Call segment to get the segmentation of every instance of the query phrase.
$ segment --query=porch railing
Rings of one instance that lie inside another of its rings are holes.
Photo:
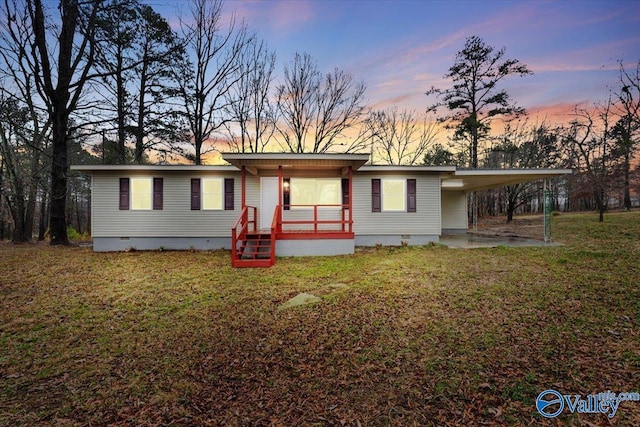
[[[255,233],[257,229],[257,207],[245,206],[234,224],[232,228],[232,246],[231,255],[233,264],[239,258],[238,249],[238,241],[242,241],[246,236],[247,233]]]
[[[278,220],[276,232],[283,233],[283,225],[312,225],[314,234],[320,232],[319,226],[324,225],[339,225],[341,230],[327,230],[330,231],[339,231],[347,233],[352,233],[353,225],[353,221],[350,214],[348,219],[347,215],[349,204],[290,204],[286,205],[278,205],[276,209]],[[294,219],[286,220],[281,217],[284,211],[290,212],[299,210],[299,212],[303,212],[313,209],[313,219]],[[340,208],[340,219],[319,219],[318,210],[325,208]]]
[[[278,228],[278,221],[280,217],[281,208],[278,204],[274,210],[274,214],[271,225],[271,229],[270,252],[270,260],[272,265],[275,264],[275,260],[276,232]]]

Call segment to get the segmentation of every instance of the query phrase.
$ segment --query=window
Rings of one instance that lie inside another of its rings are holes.
[[[222,210],[222,197],[223,193],[222,189],[223,185],[223,180],[219,178],[206,178],[202,180],[202,210]]]
[[[193,178],[191,181],[191,210],[234,210],[234,178]]]
[[[405,211],[405,189],[406,181],[401,179],[382,179],[382,211]]]
[[[380,212],[384,211],[393,212],[417,212],[416,183],[416,179],[371,179],[372,189],[372,212]]]
[[[290,182],[291,202],[292,205],[340,205],[342,202],[342,196],[341,192],[342,182],[340,178],[332,179],[296,178],[291,178]]]
[[[152,178],[130,178],[130,205],[132,210],[151,210],[152,206]]]
[[[132,178],[119,178],[119,209],[122,210],[163,210],[163,178],[137,177]]]

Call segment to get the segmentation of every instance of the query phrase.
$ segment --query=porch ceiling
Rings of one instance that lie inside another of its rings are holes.
[[[525,169],[501,170],[491,169],[459,170],[453,175],[442,180],[442,190],[475,191],[511,185],[570,174],[572,173],[572,169]]]
[[[369,160],[369,154],[305,154],[283,153],[253,153],[249,154],[229,153],[223,153],[222,158],[237,168],[246,167],[247,171],[255,175],[260,170],[276,170],[281,166],[286,170],[342,170],[351,166],[353,170],[357,170]]]

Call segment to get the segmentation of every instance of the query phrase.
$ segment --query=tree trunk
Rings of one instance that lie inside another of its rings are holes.
[[[67,119],[64,113],[66,102],[55,98],[55,103],[52,114],[52,149],[51,190],[50,223],[51,245],[70,245],[67,233],[66,208],[68,161],[67,152]]]
[[[472,142],[471,153],[472,158],[471,159],[471,167],[475,170],[478,166],[478,149],[479,129],[479,125],[477,121],[477,113],[475,110],[475,99],[473,103],[474,105],[474,111],[472,112],[471,119]]]
[[[36,201],[37,197],[39,179],[36,175],[40,167],[40,150],[34,150],[34,151],[31,163],[31,173],[28,192],[26,203],[25,217],[24,236],[26,241],[32,241],[33,237],[33,232],[35,224]]]
[[[137,122],[135,136],[135,164],[143,164],[144,148],[144,138],[145,108],[145,97],[147,78],[148,59],[145,52],[142,63],[142,68],[140,74],[140,84],[138,96],[138,107]]]
[[[599,215],[599,222],[603,222],[604,220],[604,215],[606,208],[605,199],[604,201],[605,194],[604,190],[601,188],[597,188],[594,195],[596,207],[598,211]]]
[[[630,154],[628,149],[625,153],[624,160],[624,208],[626,210],[631,210],[630,184]]]
[[[4,241],[5,235],[5,223],[3,199],[3,191],[2,193],[3,185],[4,161],[3,157],[0,161],[0,242]]]
[[[118,155],[118,160],[120,164],[126,164],[126,148],[125,150],[126,134],[125,130],[126,122],[126,105],[125,94],[126,92],[122,69],[123,65],[122,52],[118,51],[117,59],[116,78],[117,105],[118,113],[117,111],[118,139],[117,147]],[[104,138],[103,140],[103,152],[106,148]]]
[[[11,202],[9,204],[11,215],[13,220],[14,228],[12,239],[12,243],[24,243],[29,241],[25,236],[25,199],[23,183],[19,177],[15,177],[14,192],[13,197],[10,198]]]
[[[39,230],[38,241],[44,241],[46,236],[47,222],[47,191],[42,190],[40,205],[39,226]]]

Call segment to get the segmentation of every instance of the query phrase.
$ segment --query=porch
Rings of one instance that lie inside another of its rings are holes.
[[[228,154],[223,158],[241,170],[241,212],[232,228],[232,266],[237,267],[268,267],[274,264],[277,256],[334,255],[354,253],[353,210],[352,201],[353,171],[366,163],[369,155],[348,155],[316,154],[312,155]]]

